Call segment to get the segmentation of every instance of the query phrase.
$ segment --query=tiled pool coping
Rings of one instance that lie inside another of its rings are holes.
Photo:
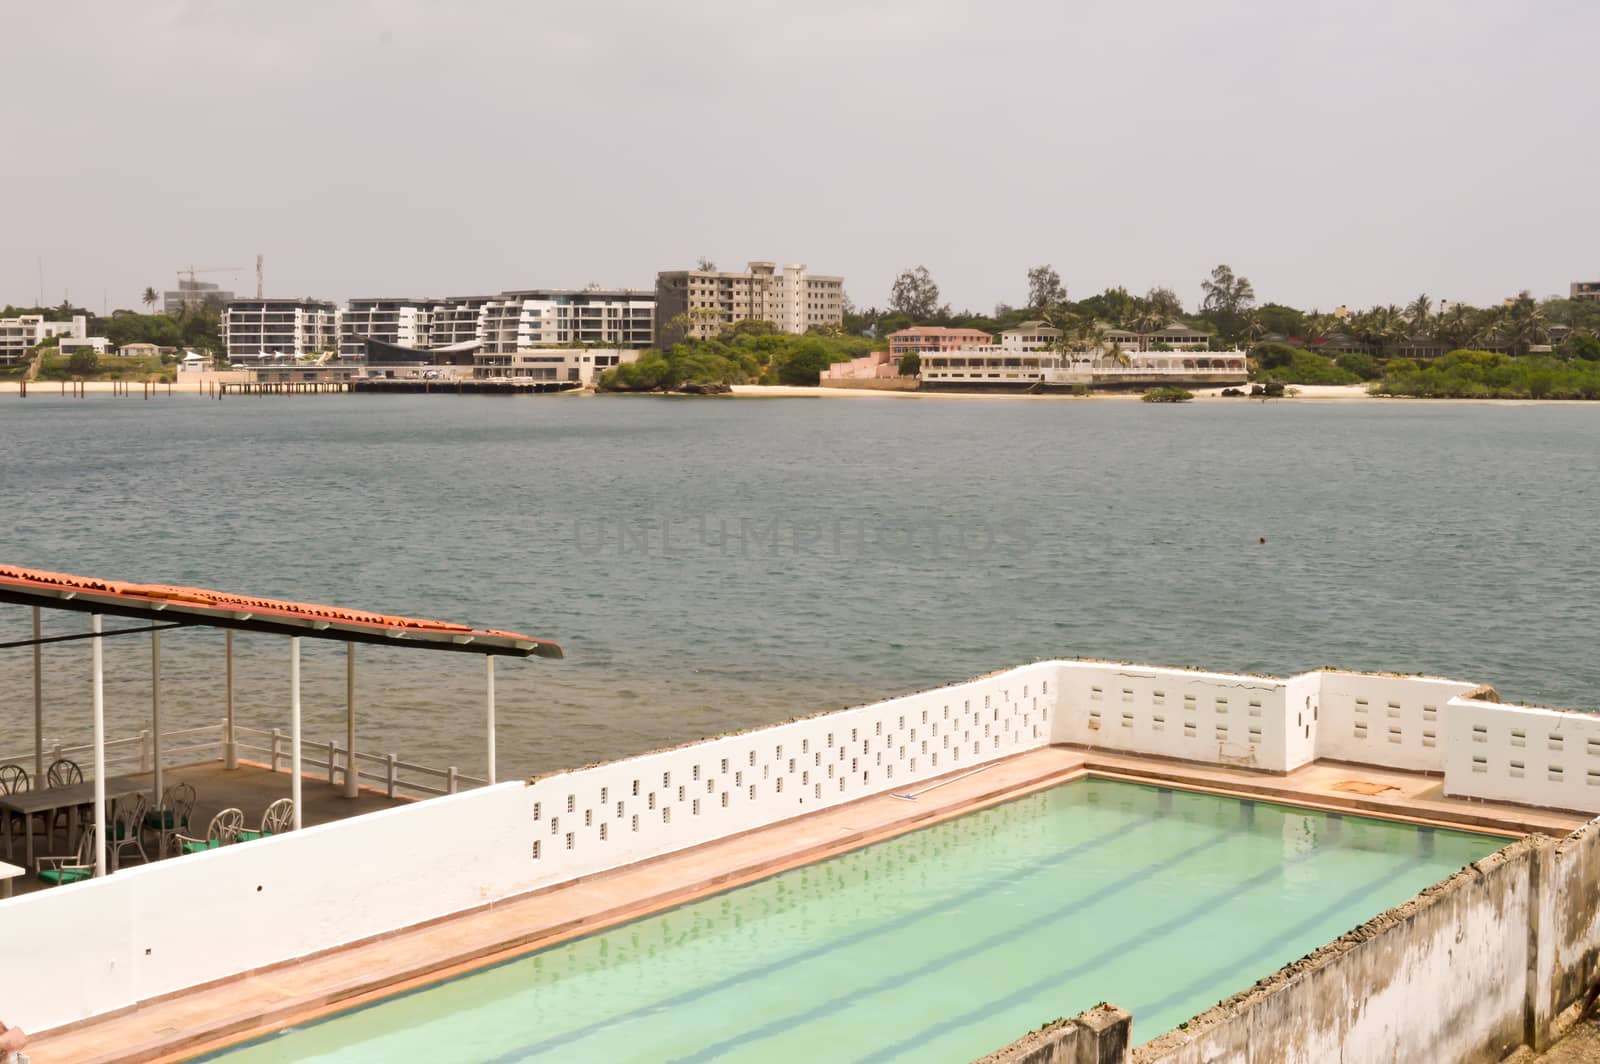
[[[979,771],[956,772],[911,803],[886,793],[386,935],[144,1003],[135,1009],[61,1029],[36,1039],[30,1049],[36,1061],[164,1061],[184,1058],[453,976],[929,825],[1090,775],[1517,837],[1529,833],[1563,835],[1586,822],[1587,817],[1504,804],[1444,798],[1438,776],[1319,761],[1283,776],[1057,746],[1007,757]]]

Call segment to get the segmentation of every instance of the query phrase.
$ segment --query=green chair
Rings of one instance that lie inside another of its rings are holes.
[[[294,808],[293,800],[289,798],[282,798],[271,803],[264,812],[259,831],[240,831],[238,841],[251,841],[285,832],[291,829],[293,824]]]
[[[235,807],[220,811],[211,819],[205,839],[197,838],[178,833],[174,837],[178,844],[178,853],[189,854],[217,848],[237,842],[243,826],[243,812]]]
[[[39,869],[36,876],[39,880],[50,885],[58,885],[86,880],[93,877],[95,857],[95,827],[91,824],[84,829],[80,837],[77,853],[72,856],[48,856],[38,858]]]
[[[176,832],[188,828],[196,800],[196,792],[193,786],[186,781],[164,788],[159,808],[147,811],[143,819],[144,830],[153,832],[157,835],[156,852],[158,857],[165,857],[172,848],[171,841]]]

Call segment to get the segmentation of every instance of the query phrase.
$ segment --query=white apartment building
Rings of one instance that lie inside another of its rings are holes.
[[[230,362],[254,362],[294,358],[309,354],[321,354],[338,350],[339,343],[339,311],[332,302],[312,299],[242,299],[229,303],[223,313],[221,325],[223,343]]]
[[[813,327],[837,327],[843,323],[843,277],[811,274],[802,263],[786,264],[780,273],[773,262],[753,261],[743,273],[702,270],[666,271],[658,274],[656,296],[657,346],[666,346],[682,337],[711,338],[744,320],[768,321],[784,333],[801,334]]]
[[[419,340],[419,344],[430,348],[449,347],[461,344],[481,341],[484,332],[485,308],[496,299],[490,296],[450,298],[435,304],[430,313],[429,329],[425,340]]]
[[[30,350],[49,337],[60,337],[72,340],[87,340],[87,317],[77,314],[68,322],[49,322],[41,315],[33,314],[0,319],[0,365],[10,365],[25,361]]]
[[[431,345],[433,308],[442,301],[433,299],[389,298],[363,298],[349,300],[340,316],[339,333],[339,355],[343,360],[360,360],[366,357],[365,341],[369,338],[392,344],[419,348]]]
[[[504,293],[483,307],[482,338],[484,353],[503,354],[532,348],[590,345],[618,348],[646,348],[653,342],[655,321],[655,294],[636,290],[604,290],[592,287],[581,290],[540,290]]]

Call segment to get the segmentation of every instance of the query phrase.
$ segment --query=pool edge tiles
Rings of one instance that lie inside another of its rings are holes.
[[[1500,839],[1295,808],[1285,803],[1224,798],[1165,786],[1081,779],[841,855],[405,995],[338,1012],[321,1022],[202,1059],[358,1061],[424,1048],[471,1060],[971,1059],[1051,1016],[1134,994],[1156,969],[1180,981],[1169,1002],[1131,1002],[1145,1032],[1156,1033],[1502,845]],[[1281,909],[1284,942],[1263,941],[1223,967],[1184,972],[1183,964],[1205,964]],[[496,1008],[540,1036],[491,1032]],[[975,1001],[968,988],[1003,986],[1005,992]],[[1417,853],[1396,864],[1397,843],[1417,846]],[[1035,948],[1043,934],[1063,938],[1044,954]],[[358,1041],[345,1052],[322,1055],[347,1036]],[[1340,905],[1299,911],[1332,893]],[[939,856],[959,839],[960,855]]]

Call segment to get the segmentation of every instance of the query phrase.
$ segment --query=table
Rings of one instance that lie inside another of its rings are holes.
[[[77,825],[77,809],[81,806],[92,805],[94,801],[94,781],[89,781],[70,785],[0,795],[0,817],[5,818],[9,841],[9,813],[17,813],[22,815],[27,826],[26,863],[30,868],[35,866],[33,835],[29,818],[34,815],[65,809],[69,814],[69,841]],[[147,791],[149,785],[133,776],[109,777],[104,782],[108,816],[114,814],[116,800]],[[112,850],[112,869],[115,870],[115,850]]]
[[[0,862],[0,899],[12,898],[13,890],[11,880],[17,876],[25,874],[27,869],[4,862]]]

